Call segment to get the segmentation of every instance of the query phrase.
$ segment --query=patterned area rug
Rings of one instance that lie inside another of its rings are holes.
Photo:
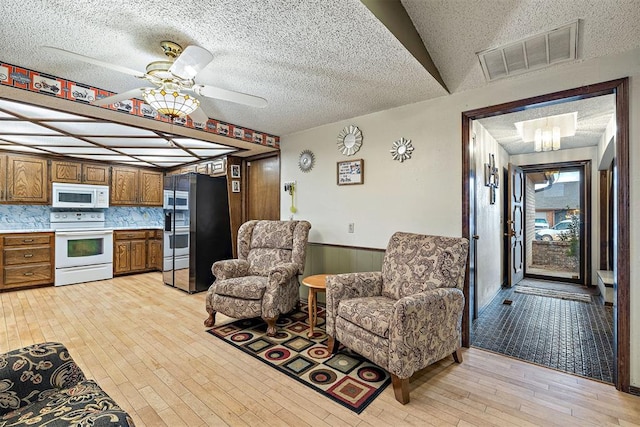
[[[325,332],[325,313],[323,307],[318,306],[318,324],[315,328],[313,338],[306,337],[309,330],[307,305],[303,304],[300,311],[281,316],[277,323],[278,331],[275,337],[266,337],[266,324],[260,318],[240,320],[214,327],[206,331],[318,392],[324,396],[348,408],[357,413],[361,413],[385,388],[390,382],[390,375],[384,370],[358,355],[343,347],[336,355],[331,355],[327,349],[327,336]]]
[[[591,296],[587,294],[578,293],[561,291],[549,289],[544,289],[525,286],[520,285],[516,285],[515,292],[533,295],[543,296],[563,299],[570,300],[580,301],[590,303],[591,301]]]

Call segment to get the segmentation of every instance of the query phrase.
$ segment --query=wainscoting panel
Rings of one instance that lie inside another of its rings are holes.
[[[304,274],[302,277],[318,274],[336,274],[354,272],[381,271],[385,250],[381,249],[350,247],[313,243],[309,243],[307,249],[307,254]],[[301,286],[300,290],[301,298],[306,299],[308,296],[308,290],[305,286]],[[318,300],[324,302],[325,298],[324,293],[318,293]]]

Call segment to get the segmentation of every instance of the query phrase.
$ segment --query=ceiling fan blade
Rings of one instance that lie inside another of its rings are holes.
[[[209,119],[207,115],[204,112],[201,107],[200,107],[190,114],[189,116],[192,120],[192,121],[204,124],[206,124]]]
[[[177,76],[184,79],[193,79],[197,74],[200,71],[213,60],[213,55],[205,49],[197,46],[188,46],[178,57],[168,71]]]
[[[144,78],[145,74],[139,71],[135,70],[125,67],[109,63],[90,57],[86,56],[62,49],[50,46],[42,46],[43,48],[51,51],[65,56],[68,58],[73,59],[111,69],[127,74],[140,78]]]
[[[92,102],[93,105],[100,106],[109,105],[119,101],[135,98],[140,96],[142,92],[145,88],[137,88],[131,90],[110,96],[96,100],[96,101]]]
[[[192,90],[199,95],[212,98],[219,99],[245,105],[259,108],[263,108],[267,106],[267,102],[266,99],[256,96],[206,85],[194,85]]]

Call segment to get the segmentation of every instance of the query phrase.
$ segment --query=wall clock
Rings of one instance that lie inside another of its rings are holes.
[[[309,172],[313,168],[315,161],[315,157],[313,153],[309,150],[303,150],[299,156],[298,165],[302,172]]]
[[[362,144],[362,134],[357,126],[350,125],[344,128],[339,134],[337,139],[338,141],[338,149],[345,155],[349,156],[355,154],[360,148]]]

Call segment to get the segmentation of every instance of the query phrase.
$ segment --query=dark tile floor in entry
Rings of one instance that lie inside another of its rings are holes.
[[[482,312],[472,326],[472,346],[478,347],[562,371],[609,383],[613,383],[613,307],[604,306],[599,297],[592,296],[591,303],[518,293],[512,288],[504,288]],[[510,305],[503,304],[504,299],[513,301]]]

